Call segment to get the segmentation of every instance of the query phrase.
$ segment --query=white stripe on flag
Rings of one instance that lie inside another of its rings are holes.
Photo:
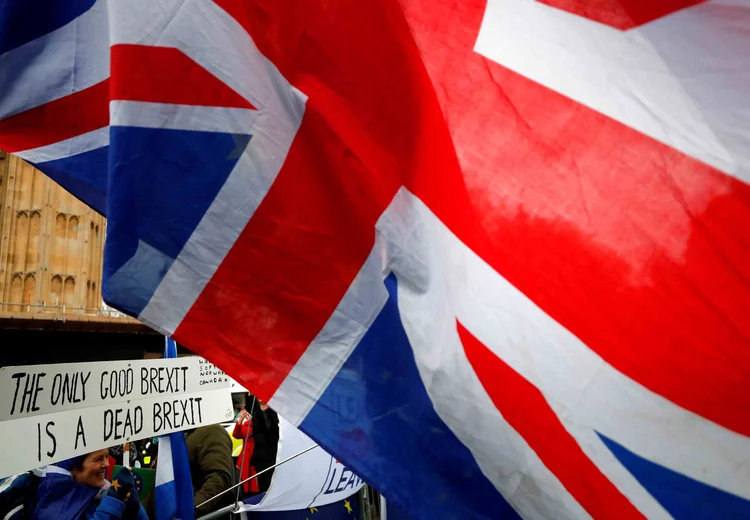
[[[158,449],[158,461],[155,478],[155,486],[162,485],[174,481],[174,468],[172,462],[171,440],[169,435],[167,435],[159,438]]]
[[[16,155],[27,161],[37,164],[72,156],[103,147],[109,145],[109,127],[104,127],[93,131],[78,135],[74,137],[45,146],[40,147],[19,152]]]
[[[106,0],[97,0],[91,9],[62,27],[1,55],[0,60],[0,119],[66,96],[85,89],[109,78],[109,47],[107,5]]]
[[[750,68],[750,54],[747,50],[746,29],[750,24],[750,9],[728,6],[733,2],[711,1],[681,10],[634,29],[622,31],[534,0],[489,0],[475,46],[476,52],[526,77],[746,182],[750,181],[750,133],[746,124],[742,133],[741,117],[750,113],[747,73]]]
[[[249,109],[158,103],[119,100],[110,102],[110,125],[148,128],[219,132],[239,134],[247,134],[251,133],[259,113],[258,111]]]

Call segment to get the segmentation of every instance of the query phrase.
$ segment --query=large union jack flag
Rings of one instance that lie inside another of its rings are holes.
[[[369,0],[0,0],[0,146],[34,164],[108,218],[103,287],[104,299],[215,362],[327,448],[413,518],[750,518],[750,41],[750,5],[747,0]]]

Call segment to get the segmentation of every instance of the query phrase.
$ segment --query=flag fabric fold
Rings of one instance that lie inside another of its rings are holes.
[[[193,493],[187,447],[183,432],[176,432],[159,438],[154,494],[154,504],[156,520],[190,520],[195,519]],[[176,343],[170,338],[165,338],[164,358],[177,358]]]
[[[750,7],[745,2],[678,0],[668,2],[535,0],[382,0],[367,2],[284,0],[130,0],[126,2],[5,0],[0,13],[0,146],[40,168],[108,218],[102,286],[105,300],[206,357],[292,422],[412,518],[631,518],[750,517],[750,226],[750,54]]]

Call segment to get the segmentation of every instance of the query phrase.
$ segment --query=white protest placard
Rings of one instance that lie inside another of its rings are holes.
[[[0,478],[118,444],[231,420],[234,414],[227,376],[216,367],[202,358],[188,357],[174,359],[9,367],[0,370],[0,437],[5,443],[6,449],[0,457]]]
[[[0,421],[106,404],[174,394],[189,393],[229,387],[229,377],[214,365],[199,356],[167,359],[37,365],[0,368]]]

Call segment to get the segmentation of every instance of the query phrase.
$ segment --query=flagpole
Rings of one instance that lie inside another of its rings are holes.
[[[205,501],[197,506],[196,509],[201,507],[219,497],[244,484],[244,483],[256,478],[265,473],[305,453],[306,453],[319,446],[318,444],[315,444],[261,471],[237,484],[230,487]],[[209,520],[221,515],[216,515],[217,511],[196,519],[198,520]],[[222,514],[231,511],[235,506],[236,505],[226,506],[231,509],[224,508],[220,510]]]

